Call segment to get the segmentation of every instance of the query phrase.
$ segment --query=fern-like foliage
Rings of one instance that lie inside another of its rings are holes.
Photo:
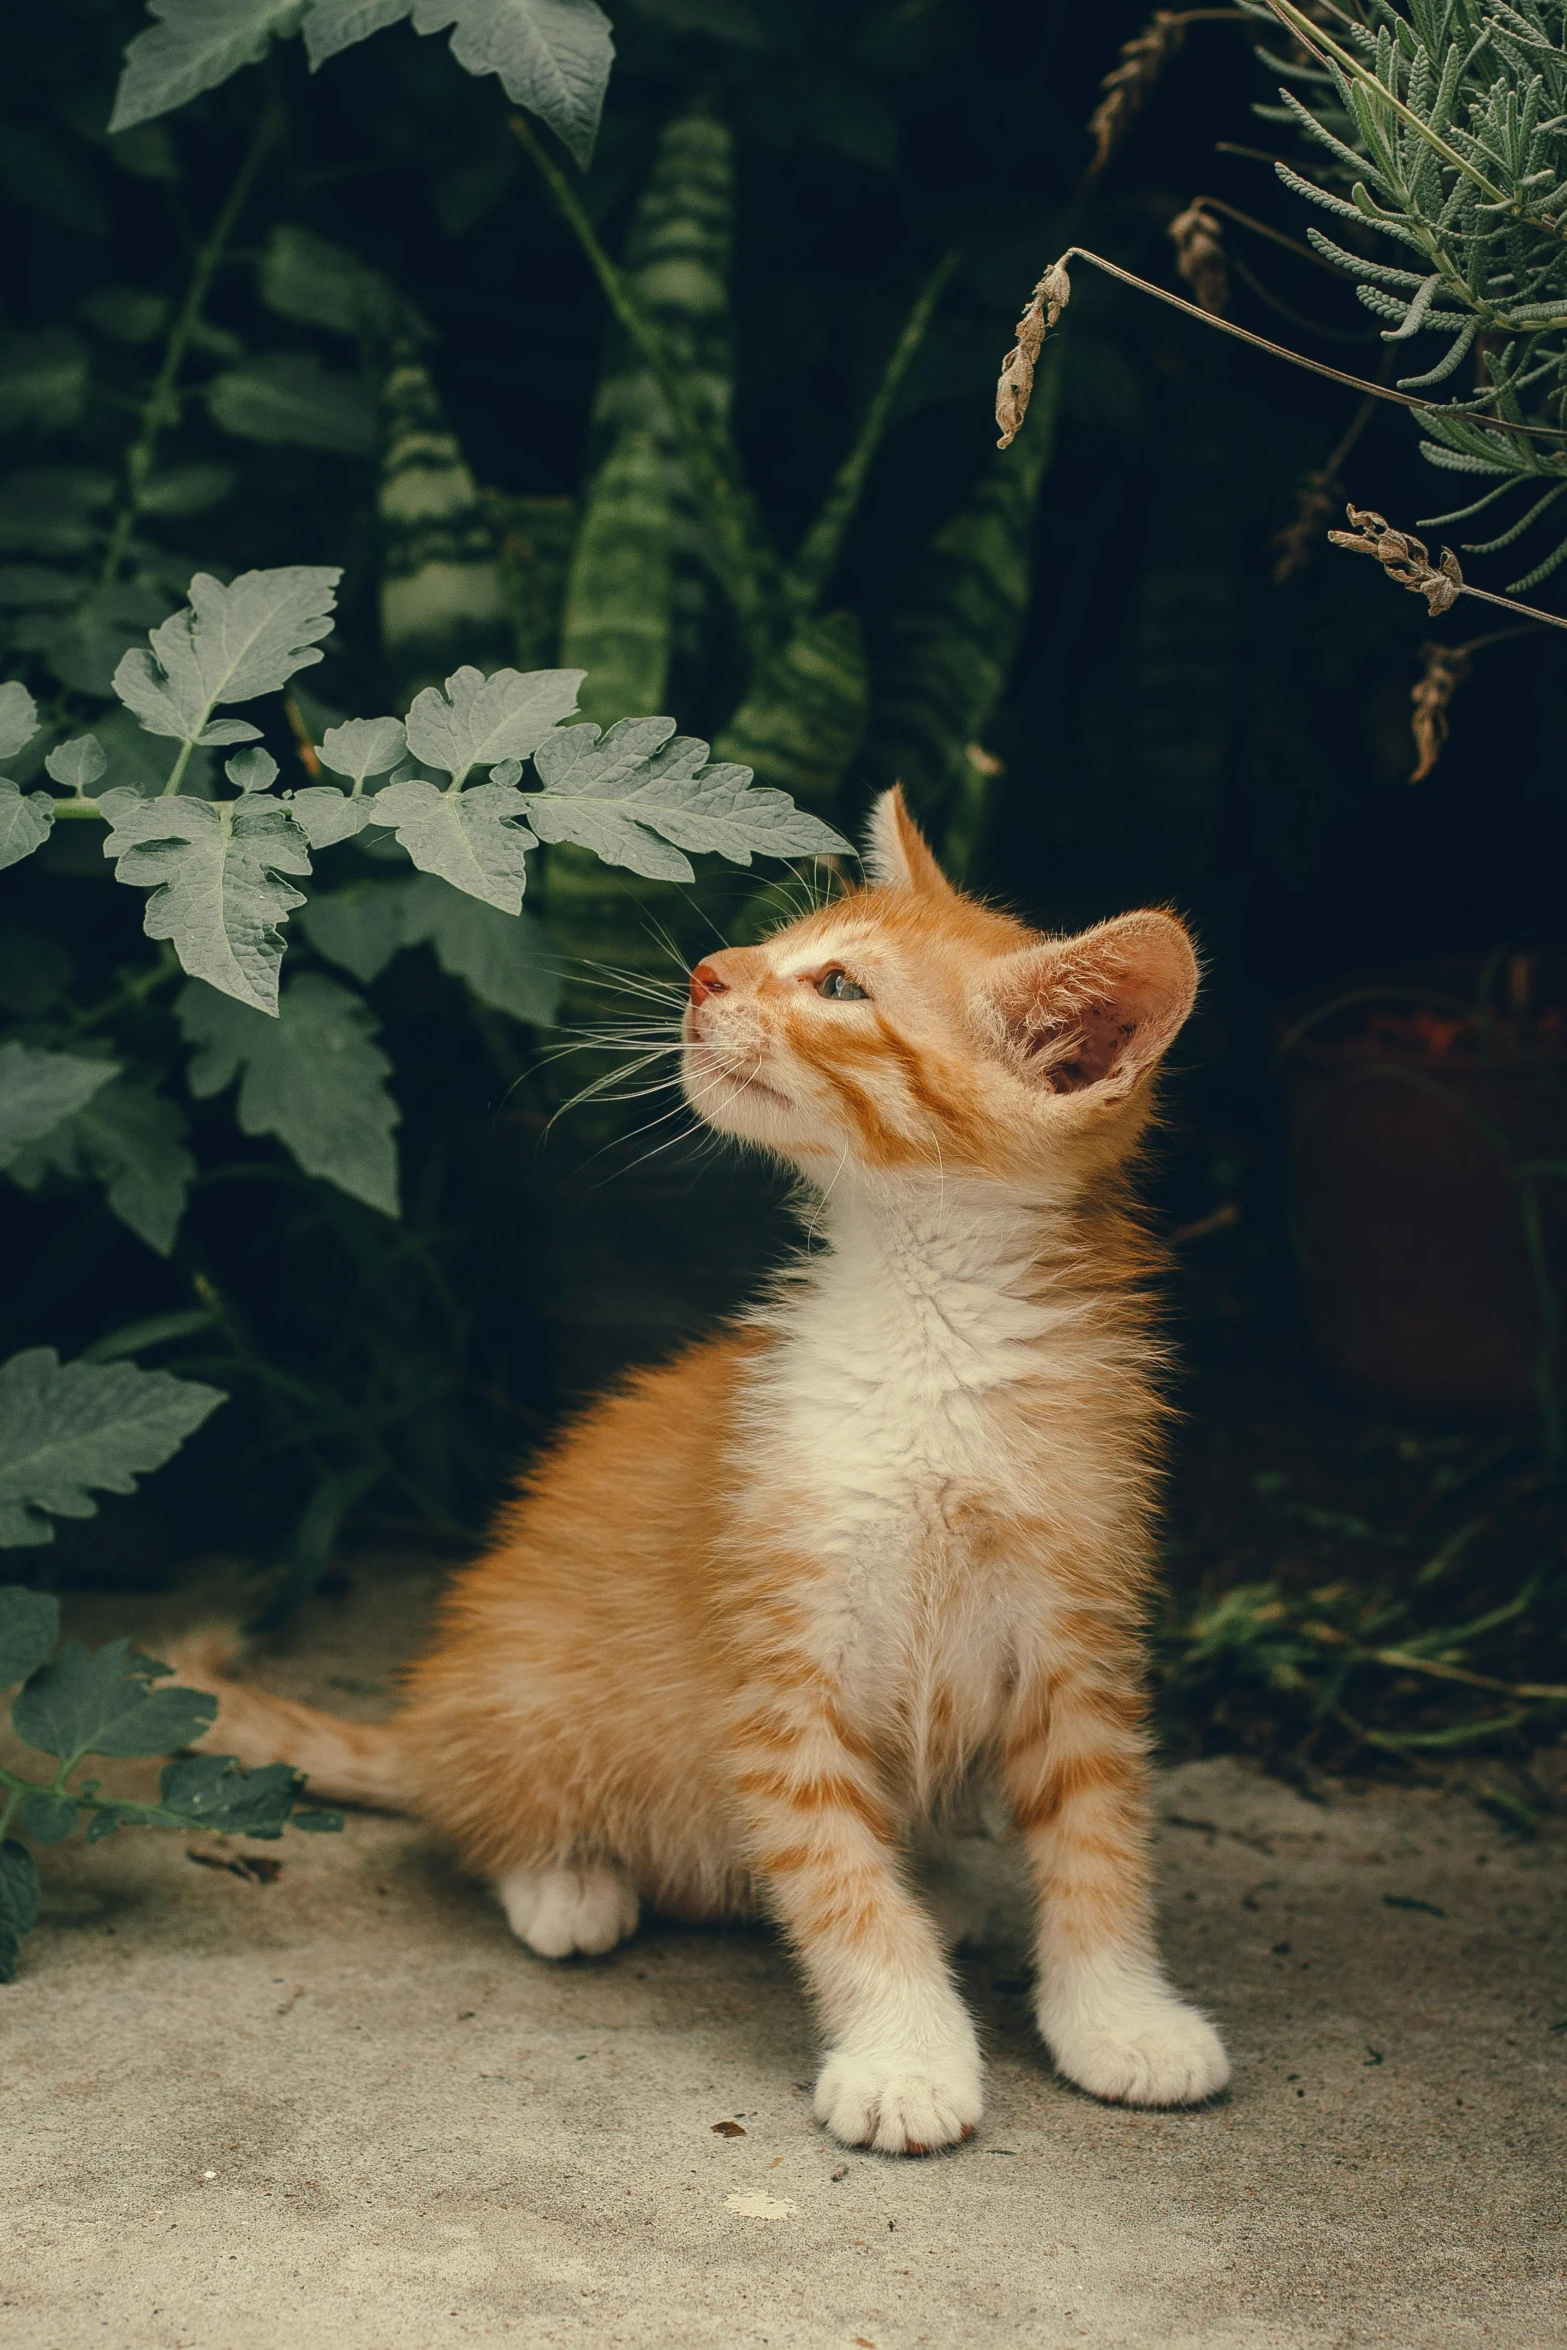
[[[1567,490],[1567,0],[1363,0],[1358,24],[1345,14],[1309,17],[1290,0],[1247,2],[1278,31],[1281,16],[1301,39],[1297,58],[1264,54],[1288,79],[1271,119],[1294,121],[1319,153],[1317,177],[1277,165],[1290,190],[1351,227],[1357,245],[1369,226],[1389,242],[1386,257],[1372,261],[1315,223],[1306,231],[1316,251],[1355,278],[1361,302],[1386,323],[1384,341],[1411,344],[1412,363],[1399,388],[1433,398],[1421,417],[1424,456],[1440,469],[1475,477],[1478,496],[1421,524],[1450,525],[1499,507],[1504,529],[1467,547],[1482,555],[1508,547],[1551,517],[1567,519],[1558,502]],[[1567,537],[1559,531],[1549,550],[1509,587],[1529,590],[1567,559]]]

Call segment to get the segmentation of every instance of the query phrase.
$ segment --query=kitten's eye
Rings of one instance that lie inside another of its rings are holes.
[[[852,1000],[868,1000],[867,991],[858,985],[840,967],[827,971],[816,984],[816,992],[824,998],[841,1001]]]

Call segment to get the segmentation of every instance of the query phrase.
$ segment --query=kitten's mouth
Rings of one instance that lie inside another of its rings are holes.
[[[717,1102],[727,1106],[741,1096],[757,1104],[788,1111],[795,1106],[787,1095],[760,1079],[759,1065],[749,1070],[737,1070],[715,1048],[698,1037],[688,1038],[685,1046],[685,1067],[694,1105],[700,1109]]]

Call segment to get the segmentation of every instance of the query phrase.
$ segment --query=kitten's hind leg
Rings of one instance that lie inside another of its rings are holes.
[[[494,1887],[514,1933],[537,1954],[551,1959],[607,1953],[636,1930],[640,1905],[635,1887],[618,1869],[600,1862],[576,1864],[521,1865],[496,1877]]]

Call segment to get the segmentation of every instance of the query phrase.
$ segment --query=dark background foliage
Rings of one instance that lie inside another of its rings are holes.
[[[1411,787],[1408,696],[1424,637],[1468,634],[1317,541],[1305,571],[1276,587],[1271,545],[1357,401],[1080,268],[1066,337],[1062,430],[1037,513],[1033,609],[986,747],[1002,764],[976,879],[1042,923],[1071,927],[1143,902],[1174,904],[1195,922],[1210,976],[1183,1053],[1156,1183],[1170,1224],[1240,1211],[1186,1256],[1184,1335],[1207,1383],[1190,1391],[1249,1475],[1258,1452],[1361,1460],[1367,1442],[1312,1370],[1294,1295],[1273,1053],[1281,1006],[1364,965],[1558,941],[1564,676],[1554,648],[1528,637],[1486,656],[1455,707],[1453,742],[1431,779]],[[1300,213],[1258,152],[1275,141],[1247,110],[1272,94],[1243,24],[1195,25],[1085,205],[1078,201],[1098,83],[1144,15],[1140,0],[1019,10],[998,0],[622,0],[608,113],[583,200],[614,251],[666,118],[701,93],[738,133],[737,434],[768,522],[787,548],[803,531],[918,288],[944,250],[960,256],[845,551],[841,593],[865,617],[874,678],[895,590],[989,457],[991,386],[1026,290],[1069,234],[1173,287],[1168,221],[1202,189],[1300,236]],[[582,1365],[642,1343],[630,1321],[572,1352],[561,1266],[667,1251],[692,1312],[729,1294],[778,1230],[755,1186],[719,1177],[698,1246],[666,1187],[584,1166],[569,1124],[539,1144],[545,1098],[516,1039],[457,1018],[454,987],[425,955],[401,958],[372,993],[397,1061],[410,1226],[391,1241],[351,1201],[292,1179],[270,1149],[202,1190],[173,1265],[159,1265],[96,1205],[5,1198],[19,1272],[3,1310],[7,1344],[83,1344],[110,1320],[211,1298],[231,1348],[328,1376],[395,1440],[358,1530],[463,1539]],[[605,325],[600,294],[507,123],[500,93],[400,26],[308,77],[297,42],[166,120],[110,145],[103,137],[122,41],[145,20],[127,0],[65,0],[0,24],[0,310],[8,327],[54,323],[105,284],[179,288],[269,90],[287,118],[209,312],[218,325],[252,326],[254,248],[269,217],[305,221],[387,272],[433,324],[432,368],[478,480],[501,492],[571,494],[580,484]],[[206,1543],[276,1559],[332,1462],[274,1381],[247,1388],[152,1488],[27,1563],[55,1576],[151,1574]],[[196,562],[344,564],[343,612],[319,689],[342,708],[378,707],[371,482],[365,467],[291,448],[253,451],[226,506],[168,530]],[[1376,327],[1343,281],[1237,229],[1231,241],[1279,308],[1237,283],[1235,318],[1362,375],[1377,365]],[[137,935],[138,901],[83,886],[57,863],[5,876],[0,913],[61,935],[106,981]],[[1348,494],[1405,523],[1445,503],[1404,415],[1379,411],[1345,467]],[[1231,1509],[1200,1500],[1181,1540],[1209,1566],[1253,1540]],[[683,727],[712,729],[714,678],[693,673],[671,688]],[[563,1257],[540,1203],[584,1198]],[[855,806],[879,782],[873,737],[849,778]],[[203,454],[200,410],[187,419],[185,453]]]

